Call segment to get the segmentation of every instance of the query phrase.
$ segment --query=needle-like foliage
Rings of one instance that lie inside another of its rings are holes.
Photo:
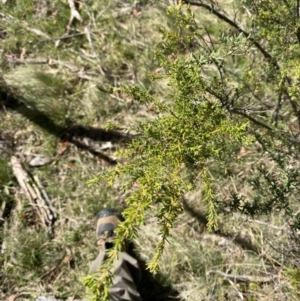
[[[137,86],[127,86],[122,88],[136,101],[149,106],[155,113],[155,118],[141,122],[135,129],[139,134],[139,138],[135,139],[126,149],[119,152],[118,156],[127,162],[120,164],[93,182],[105,179],[111,184],[119,177],[126,179],[123,190],[137,186],[126,199],[127,207],[123,213],[125,221],[116,229],[115,248],[121,250],[124,240],[136,237],[140,226],[144,223],[147,212],[150,208],[155,207],[157,220],[160,227],[160,240],[156,246],[154,255],[148,265],[150,272],[157,272],[159,268],[159,261],[175,221],[183,210],[182,199],[186,193],[194,189],[196,183],[203,182],[203,201],[207,203],[208,228],[212,230],[217,228],[217,213],[212,178],[210,174],[210,161],[218,164],[220,169],[227,170],[226,161],[233,155],[229,152],[233,144],[242,146],[248,144],[253,140],[247,132],[249,122],[233,118],[216,96],[208,93],[208,88],[215,84],[204,70],[208,66],[217,61],[221,62],[226,54],[213,53],[202,57],[198,57],[188,49],[188,44],[193,42],[195,35],[190,29],[194,24],[193,14],[189,9],[185,10],[180,6],[168,8],[168,13],[174,17],[178,30],[169,32],[160,27],[163,37],[162,42],[157,46],[156,57],[163,71],[159,74],[153,75],[154,80],[166,80],[171,89],[172,97],[167,99],[154,97],[141,87]],[[94,295],[104,301],[107,296],[107,279],[103,275],[107,275],[107,265],[101,269],[101,279],[94,275],[86,279],[85,283]],[[225,88],[224,83],[214,87],[215,95],[222,95]],[[112,252],[109,260],[111,263],[118,253]]]

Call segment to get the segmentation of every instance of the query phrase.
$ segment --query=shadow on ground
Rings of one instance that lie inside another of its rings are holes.
[[[224,225],[220,222],[219,221],[218,229],[212,232],[214,234],[232,241],[235,244],[243,249],[254,253],[260,256],[264,257],[264,256],[261,252],[260,248],[246,236],[240,233],[236,233],[228,231],[224,231]],[[195,210],[187,201],[188,200],[183,200],[183,206],[186,212],[195,219],[206,228],[208,221],[206,217],[206,213]],[[265,258],[268,260],[270,259]]]
[[[142,275],[141,283],[138,287],[138,290],[141,296],[143,301],[185,301],[179,296],[179,292],[172,287],[172,285],[167,285],[164,280],[164,276],[159,273],[153,275],[150,271],[146,269],[146,262],[142,259],[139,256],[134,250],[134,246],[132,243],[131,249],[129,253],[138,260],[141,269]]]
[[[99,157],[111,165],[115,165],[117,162],[100,151],[97,151],[93,148],[81,142],[80,138],[88,138],[94,141],[108,141],[117,143],[120,145],[124,145],[128,143],[137,136],[133,135],[111,130],[106,130],[101,128],[83,127],[83,126],[65,122],[66,126],[59,125],[46,114],[35,107],[26,105],[26,100],[20,95],[4,84],[0,78],[0,111],[8,110],[16,112],[44,130],[48,133],[64,141],[70,142],[80,148],[88,151],[94,155]],[[132,247],[131,254],[138,259],[142,273],[142,278],[138,289],[143,301],[167,301],[182,300],[179,296],[179,292],[175,290],[172,286],[166,284],[163,275],[159,274],[155,275],[151,274],[146,268],[146,263],[140,258],[138,254],[135,254]],[[52,296],[39,296],[36,300],[43,301],[55,301],[62,300]],[[9,149],[13,151],[14,142],[6,137],[2,139],[6,143],[10,142],[13,145]],[[4,212],[4,216],[9,215],[11,210],[11,203]],[[3,226],[0,220],[0,230]]]
[[[125,144],[131,141],[136,135],[129,134],[113,130],[108,130],[101,128],[86,127],[78,125],[66,120],[66,126],[62,126],[56,123],[47,115],[34,106],[30,107],[26,105],[26,100],[22,99],[22,96],[8,87],[2,81],[0,88],[0,108],[13,111],[18,113],[50,134],[64,141],[67,141],[75,145],[80,148],[88,151],[111,165],[117,164],[117,161],[109,157],[102,152],[82,142],[80,138],[88,138],[94,141],[111,142],[121,144]]]
[[[139,291],[143,301],[175,301],[185,301],[179,296],[179,292],[175,290],[172,286],[163,286],[161,280],[159,279],[163,277],[161,275],[153,276],[149,271],[145,269],[145,265],[142,269],[142,281],[139,287]],[[142,267],[142,263],[140,262],[140,263]]]

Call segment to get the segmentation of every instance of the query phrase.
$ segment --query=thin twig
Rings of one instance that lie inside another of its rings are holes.
[[[11,63],[18,64],[40,64],[59,65],[65,67],[69,69],[73,72],[77,72],[79,69],[78,67],[68,62],[64,62],[57,60],[49,58],[38,58],[34,59],[28,58],[27,59],[17,58],[12,55],[4,54],[5,59],[9,62]]]
[[[218,17],[219,19],[224,21],[236,29],[245,36],[248,40],[252,42],[256,47],[263,55],[263,56],[275,66],[279,69],[279,67],[277,63],[272,60],[272,56],[256,41],[252,38],[250,37],[250,33],[249,33],[244,30],[236,23],[223,14],[215,10],[214,6],[201,2],[196,2],[188,0],[183,0],[184,3],[189,4],[195,6],[202,7]]]
[[[254,118],[241,110],[235,108],[229,111],[233,113],[244,117],[251,121],[253,123],[264,128],[270,130],[268,131],[273,131],[273,128],[270,126]]]
[[[84,29],[84,31],[86,35],[88,41],[93,54],[96,59],[99,72],[104,76],[105,74],[101,66],[101,63],[100,58],[96,51],[95,50],[91,36],[91,24],[92,22],[95,27],[96,25],[94,24],[96,24],[95,20],[93,16],[90,12],[89,8],[85,0],[84,3],[84,4],[86,12],[89,17],[89,23]]]
[[[244,300],[243,294],[241,293],[233,282],[234,281],[232,281],[228,278],[226,278],[227,280],[231,285],[237,293],[241,300]]]
[[[279,116],[280,110],[282,106],[283,101],[282,97],[282,93],[284,82],[285,81],[283,81],[279,90],[278,101],[277,99],[277,104],[273,113],[271,121],[274,122],[276,127],[277,127],[278,123]]]
[[[77,21],[82,22],[83,20],[81,16],[77,10],[75,4],[74,0],[68,0],[68,4],[70,9],[70,17],[69,21],[67,25],[67,30],[65,34],[59,39],[55,42],[55,47],[58,47],[60,43],[60,40],[65,37],[68,36],[71,28],[72,22],[73,24],[74,19],[79,20]]]
[[[29,59],[31,58],[23,59],[17,58],[12,55],[4,54],[4,58],[5,58],[7,62],[17,64],[39,64],[41,65],[50,63],[48,59],[40,58],[42,59],[35,58],[37,59]]]
[[[227,279],[227,280],[231,280],[238,283],[239,282],[248,283],[252,282],[261,283],[268,283],[273,282],[274,278],[275,277],[262,277],[243,275],[236,275],[228,274],[218,270],[211,270],[207,272],[207,275],[213,274],[217,274]]]
[[[286,230],[288,233],[292,233],[292,231],[287,231],[288,230],[283,227],[280,227],[273,225],[269,223],[258,220],[251,220],[249,221],[254,222],[258,224],[266,226],[266,227],[271,228],[275,230],[278,230],[286,232]]]
[[[50,38],[45,40],[39,41],[41,42],[45,42],[54,41],[66,39],[71,38],[77,36],[81,36],[86,34],[83,32],[77,32],[79,33],[69,34],[65,34],[62,36],[54,38]]]

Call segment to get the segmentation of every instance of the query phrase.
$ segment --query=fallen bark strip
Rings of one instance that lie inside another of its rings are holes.
[[[17,157],[13,156],[11,158],[11,164],[14,176],[15,176],[19,184],[27,198],[30,202],[33,202],[35,198],[36,200],[36,195],[34,192],[33,188],[28,184],[30,180],[28,175],[22,167],[20,162]]]
[[[53,228],[56,217],[56,214],[49,197],[37,177],[35,178],[27,173],[22,166],[20,161],[17,157],[13,156],[11,158],[11,164],[14,176],[15,176],[22,190],[29,201],[31,205],[36,211],[40,219],[42,224],[48,232],[51,237],[54,230]]]
[[[207,272],[207,276],[211,274],[217,274],[229,280],[236,282],[241,282],[248,283],[252,282],[261,283],[269,283],[274,281],[274,277],[262,277],[243,275],[236,275],[228,274],[218,270],[211,270]]]
[[[38,186],[46,203],[49,209],[49,215],[51,215],[51,220],[56,220],[57,216],[55,209],[44,187],[41,182],[37,176],[34,176],[34,179]]]

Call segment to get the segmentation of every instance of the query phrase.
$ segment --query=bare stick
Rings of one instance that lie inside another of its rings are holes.
[[[94,47],[91,35],[91,32],[90,27],[92,22],[94,26],[95,25],[95,21],[91,13],[90,12],[87,4],[85,0],[84,3],[85,8],[90,20],[88,25],[84,28],[84,33],[85,31],[86,36],[92,52],[97,62],[97,66],[99,71],[102,75],[106,75],[101,67],[101,62],[99,56],[96,52]]]
[[[68,3],[70,8],[71,14],[70,19],[68,24],[68,28],[70,27],[74,19],[76,19],[81,22],[83,21],[81,16],[77,10],[75,5],[74,0],[68,0]]]
[[[272,277],[262,277],[243,275],[234,275],[228,274],[218,270],[211,270],[207,272],[207,275],[213,274],[217,274],[229,280],[236,282],[241,282],[248,283],[252,282],[261,283],[268,283],[273,282],[274,278]]]
[[[39,36],[43,37],[47,39],[50,39],[49,35],[48,35],[41,31],[41,30],[29,27],[26,27],[26,31],[27,30]]]
[[[11,164],[13,172],[18,182],[25,194],[29,201],[31,205],[36,211],[42,223],[51,236],[53,233],[53,226],[55,221],[56,215],[55,211],[49,198],[44,188],[41,183],[37,177],[32,177],[24,170],[20,161],[17,157],[13,156],[11,158]]]
[[[34,176],[34,179],[40,190],[44,199],[45,200],[50,212],[49,213],[50,217],[51,215],[51,220],[53,221],[55,220],[57,216],[55,210],[51,201],[44,187],[41,182],[37,176]]]
[[[72,22],[73,24],[74,19],[79,20],[77,21],[82,22],[83,20],[81,16],[77,10],[75,4],[74,0],[68,0],[68,4],[70,9],[71,15],[70,13],[70,18],[68,23],[66,32],[60,39],[56,40],[55,45],[55,47],[58,47],[60,43],[60,40],[65,37],[68,36],[71,28]]]
[[[20,64],[40,64],[59,65],[65,67],[69,69],[73,72],[77,72],[79,69],[78,67],[68,62],[64,62],[49,58],[50,59],[42,58],[33,59],[27,58],[28,59],[17,58],[11,55],[5,54],[4,55],[5,59],[9,62],[11,63]]]
[[[227,280],[231,285],[237,293],[242,301],[243,300],[244,300],[243,294],[241,293],[233,282],[232,280],[231,282],[231,280],[227,278]]]
[[[14,156],[12,156],[11,159],[11,164],[14,176],[15,176],[20,186],[25,194],[27,198],[30,202],[31,204],[34,200],[34,197],[36,197],[34,191],[30,191],[28,188],[29,184],[28,186],[29,179],[30,180],[27,174],[22,167],[20,161]]]

